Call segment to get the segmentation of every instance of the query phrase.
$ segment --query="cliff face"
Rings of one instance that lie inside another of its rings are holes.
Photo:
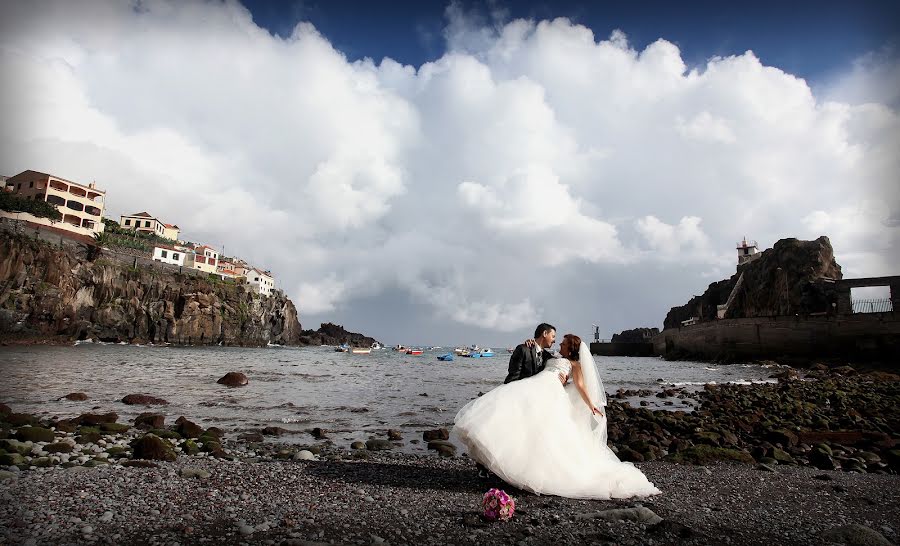
[[[736,285],[740,282],[724,318],[738,318],[830,312],[836,299],[832,284],[824,279],[838,280],[842,278],[841,268],[835,260],[833,249],[828,238],[823,236],[813,241],[802,241],[792,238],[780,240],[758,258],[739,267],[737,272],[730,279],[710,284],[703,295],[692,298],[686,305],[672,308],[665,318],[664,328],[677,328],[683,321],[696,316],[703,321],[716,320],[718,305],[726,303]]]
[[[93,339],[116,342],[144,342],[203,345],[210,344],[261,346],[271,343],[290,345],[300,344],[302,331],[295,305],[284,295],[265,297],[253,294],[247,286],[214,281],[170,271],[128,266],[105,258],[90,247],[60,248],[22,236],[0,233],[0,333],[8,337],[29,337],[65,336],[74,339]]]

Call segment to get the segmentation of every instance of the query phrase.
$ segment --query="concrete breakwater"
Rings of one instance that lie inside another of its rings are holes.
[[[652,339],[653,353],[670,359],[693,358],[697,359],[730,360],[788,357],[800,359],[838,357],[856,360],[889,360],[900,357],[900,319],[895,312],[825,316],[781,316],[718,320],[665,330]]]

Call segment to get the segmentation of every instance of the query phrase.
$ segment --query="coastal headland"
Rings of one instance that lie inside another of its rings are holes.
[[[348,344],[369,347],[375,340],[364,335],[345,331],[340,325],[324,324],[317,330],[302,330],[295,304],[282,292],[275,289],[271,295],[262,295],[244,284],[224,281],[206,274],[123,254],[77,239],[57,237],[55,244],[39,237],[0,230],[0,340],[6,343],[69,343],[80,340],[126,343],[239,346]]]
[[[710,284],[701,295],[692,297],[686,304],[671,308],[664,320],[662,332],[644,328],[624,331],[607,343],[592,343],[593,354],[632,356],[658,355],[668,359],[708,360],[726,362],[772,359],[797,364],[811,364],[823,359],[877,363],[893,368],[900,357],[900,276],[856,279],[845,279],[828,238],[824,236],[812,241],[803,241],[791,238],[779,240],[770,249],[747,256],[740,254],[736,273],[727,279]],[[880,286],[889,289],[890,297],[875,301],[853,302],[851,289]]]
[[[280,443],[278,426],[255,430],[226,430],[193,422],[190,416],[168,415],[165,400],[150,395],[126,395],[118,402],[90,400],[90,393],[68,393],[66,400],[83,400],[84,413],[52,417],[24,414],[0,404],[0,477],[4,502],[0,510],[3,543],[137,543],[398,544],[488,543],[575,544],[588,542],[626,544],[888,544],[898,539],[896,524],[900,519],[900,377],[884,372],[860,372],[851,367],[820,366],[804,371],[782,367],[771,384],[709,386],[690,395],[679,388],[609,393],[609,443],[622,459],[634,461],[664,493],[647,499],[585,501],[533,495],[492,480],[478,479],[473,462],[455,450],[446,426],[413,436],[388,424],[368,429],[349,445],[331,440],[327,429],[309,429],[307,444]],[[479,517],[480,496],[492,486],[505,488],[517,497],[517,514],[510,523],[488,523]],[[674,405],[694,398],[687,411],[653,411],[621,401],[630,396],[659,398]],[[147,410],[129,422],[118,422],[122,404],[143,405]],[[429,454],[417,455],[397,452],[405,442],[428,442]]]

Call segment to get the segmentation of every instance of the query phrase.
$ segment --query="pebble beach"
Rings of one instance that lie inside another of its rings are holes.
[[[658,461],[639,465],[664,494],[645,500],[580,501],[515,492],[518,510],[511,522],[493,523],[482,521],[478,507],[482,493],[493,484],[478,478],[469,459],[383,453],[360,459],[308,461],[235,461],[186,458],[148,468],[102,465],[95,468],[43,469],[4,476],[0,516],[3,544],[482,544],[823,544],[858,544],[877,533],[883,541],[896,541],[896,522],[900,521],[900,478],[895,475],[873,475],[784,466],[772,472],[749,465],[721,463],[699,466]]]
[[[609,443],[622,459],[633,461],[663,493],[654,497],[587,501],[535,495],[477,475],[474,462],[451,441],[448,426],[412,433],[400,426],[369,429],[350,442],[318,426],[306,431],[303,443],[280,427],[228,430],[171,414],[163,398],[142,394],[125,395],[118,404],[144,410],[136,416],[122,419],[104,403],[93,407],[86,393],[69,393],[67,400],[84,400],[92,411],[75,415],[19,413],[13,404],[0,406],[0,544],[482,544],[489,542],[512,544],[896,544],[900,509],[900,451],[897,447],[900,380],[895,374],[821,365],[805,370],[778,368],[772,383],[741,385],[708,385],[703,391],[687,393],[676,388],[609,393]],[[516,513],[510,522],[488,522],[481,517],[480,498],[491,487],[503,488],[516,498]],[[653,412],[632,399],[680,400],[689,395],[697,400],[695,409]],[[418,453],[403,449],[407,444],[423,445]],[[235,373],[236,386],[248,380]]]

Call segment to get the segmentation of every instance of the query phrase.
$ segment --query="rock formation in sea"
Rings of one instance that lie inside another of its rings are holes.
[[[651,338],[659,333],[659,329],[654,327],[655,328],[638,328],[622,331],[621,333],[613,335],[610,341],[612,343],[644,343],[649,342]]]
[[[715,320],[720,305],[727,305],[722,318],[743,318],[830,312],[836,300],[832,281],[842,279],[841,268],[835,260],[832,246],[828,238],[823,236],[813,241],[803,241],[793,238],[782,239],[761,254],[759,258],[739,266],[736,273],[729,279],[712,283],[702,295],[694,297],[685,305],[672,308],[666,316],[664,328],[677,328],[684,321],[694,318],[704,321]]]
[[[268,297],[257,294],[248,286],[162,268],[145,267],[116,260],[91,245],[54,245],[22,235],[0,232],[0,336],[9,339],[27,339],[62,338],[113,342],[251,346],[321,344],[334,333],[330,326],[323,332],[302,329],[297,311],[292,301],[279,291]],[[347,332],[347,337],[356,336],[371,344],[373,339]]]

